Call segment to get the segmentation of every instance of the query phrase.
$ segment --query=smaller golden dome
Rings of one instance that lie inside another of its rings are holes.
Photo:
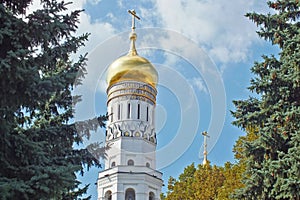
[[[151,85],[154,87],[156,86],[158,79],[158,74],[156,70],[152,64],[146,59],[137,55],[132,55],[131,54],[121,57],[116,60],[109,66],[107,76],[107,82],[109,86],[109,87],[114,84],[123,81],[137,81],[146,83]]]

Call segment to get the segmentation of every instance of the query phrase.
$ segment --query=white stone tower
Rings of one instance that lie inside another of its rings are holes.
[[[137,36],[135,32],[135,18],[139,19],[134,10],[129,12],[132,16],[132,31],[130,35],[131,46],[128,54],[115,60],[108,68],[107,81],[108,85],[107,92],[107,110],[109,114],[109,119],[107,123],[106,138],[106,144],[111,147],[106,151],[107,157],[105,164],[105,170],[99,173],[97,184],[98,196],[98,200],[156,200],[160,199],[161,188],[163,184],[162,177],[162,173],[156,170],[156,157],[155,153],[156,147],[155,116],[156,95],[157,93],[156,87],[158,79],[158,74],[153,65],[145,58],[138,56],[135,46],[135,41]]]

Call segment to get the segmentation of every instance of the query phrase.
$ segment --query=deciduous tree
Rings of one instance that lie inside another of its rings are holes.
[[[201,200],[207,200],[211,199],[212,200],[217,198],[218,194],[217,192],[218,188],[222,186],[224,180],[224,176],[220,167],[207,165],[199,165],[196,169],[193,163],[185,168],[183,173],[180,175],[178,180],[174,179],[175,178],[170,177],[168,184],[168,190],[167,195],[165,199],[168,200],[194,199]]]

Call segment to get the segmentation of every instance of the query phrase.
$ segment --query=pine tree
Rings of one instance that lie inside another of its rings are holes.
[[[253,127],[257,129],[257,139],[251,142],[244,142],[245,150],[242,155],[247,158],[246,163],[246,172],[244,178],[245,187],[236,193],[237,199],[300,199],[300,122],[300,24],[299,20],[300,14],[300,4],[299,0],[278,0],[267,3],[270,8],[275,10],[274,14],[264,14],[250,13],[246,15],[261,28],[258,32],[259,36],[267,40],[271,41],[273,45],[278,45],[281,51],[278,56],[263,56],[263,61],[259,63],[255,63],[251,70],[255,76],[251,81],[250,91],[256,93],[259,97],[251,97],[246,100],[233,101],[237,109],[232,113],[236,119],[233,124],[242,128]]]
[[[1,0],[0,9],[0,97],[0,131],[1,135],[0,146],[0,189],[1,199],[77,199],[88,187],[79,188],[79,182],[76,177],[77,172],[83,172],[83,165],[89,167],[93,165],[100,166],[98,159],[92,155],[88,149],[74,149],[72,145],[81,143],[83,134],[89,134],[89,130],[94,130],[99,126],[104,126],[105,116],[96,117],[95,119],[80,123],[76,126],[70,122],[73,116],[72,105],[80,100],[78,96],[73,97],[71,93],[73,88],[79,84],[85,73],[85,56],[81,56],[76,62],[71,61],[70,55],[78,50],[87,39],[88,35],[74,36],[77,27],[80,11],[78,10],[67,13],[67,3],[62,1],[48,0],[41,1],[42,8],[30,14],[25,13],[32,0]],[[103,156],[100,152],[99,156]]]

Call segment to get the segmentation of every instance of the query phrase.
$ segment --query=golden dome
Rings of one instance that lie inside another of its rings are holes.
[[[132,15],[132,31],[129,38],[131,42],[130,49],[129,53],[125,56],[119,58],[112,63],[108,68],[107,79],[108,87],[116,83],[124,81],[134,81],[143,82],[151,85],[155,88],[158,81],[158,74],[156,70],[152,64],[146,59],[142,57],[138,56],[135,46],[135,43],[137,36],[135,32],[135,18],[140,19],[136,14],[135,10],[129,11],[131,10],[127,11]]]
[[[137,37],[136,33],[134,31],[135,28],[133,24],[131,35],[130,36],[131,44],[129,53],[125,56],[119,58],[112,63],[108,68],[107,79],[108,87],[116,83],[124,81],[137,81],[146,83],[151,85],[155,88],[158,81],[158,74],[156,70],[152,64],[146,59],[142,57],[138,56],[135,46],[135,42]]]
[[[146,59],[137,55],[134,55],[130,54],[125,56],[121,57],[116,60],[109,66],[107,76],[107,82],[109,86],[109,87],[114,84],[119,82],[126,81],[137,81],[146,83],[151,85],[154,87],[156,86],[158,79],[158,74],[156,70],[152,64]]]

